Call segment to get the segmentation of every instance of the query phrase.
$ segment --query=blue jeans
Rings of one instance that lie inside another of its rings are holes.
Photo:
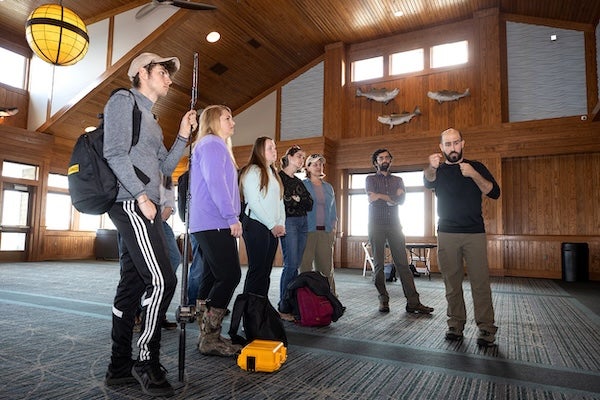
[[[287,287],[298,275],[298,270],[301,263],[304,250],[306,245],[308,227],[306,216],[299,216],[295,217],[286,217],[285,225],[286,231],[286,235],[281,238],[281,242],[284,264],[280,280],[280,297],[279,304],[283,300]]]
[[[192,262],[189,270],[188,279],[188,304],[195,305],[198,297],[198,293],[200,284],[203,267],[202,253],[199,246],[198,242],[193,234],[188,234],[192,245]]]
[[[174,272],[177,272],[178,267],[182,260],[181,254],[178,247],[173,230],[170,226],[166,221],[161,221],[164,229],[165,237],[167,242],[170,262]]]

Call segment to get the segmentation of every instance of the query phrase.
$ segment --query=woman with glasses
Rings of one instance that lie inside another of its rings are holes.
[[[335,241],[337,220],[337,214],[333,186],[322,179],[326,176],[323,171],[326,160],[321,154],[313,154],[306,159],[306,172],[307,178],[302,180],[313,200],[312,210],[307,214],[308,230],[307,241],[301,263],[300,272],[305,272],[315,270],[328,278],[332,293],[336,295],[334,278],[333,255],[333,246]]]
[[[278,244],[278,239],[286,234],[285,225],[285,209],[283,199],[283,185],[274,165],[277,158],[277,151],[275,143],[270,137],[259,137],[255,142],[248,163],[240,170],[240,188],[245,204],[242,217],[243,233],[248,261],[248,266],[243,293],[252,293],[267,297],[270,284],[270,275]]]
[[[282,304],[288,284],[298,276],[298,272],[306,243],[308,229],[307,214],[313,208],[313,200],[310,194],[300,179],[294,175],[303,168],[306,155],[298,145],[291,146],[281,159],[281,169],[279,173],[284,188],[285,224],[286,235],[281,237],[281,242],[284,264],[280,280],[280,292],[279,311],[282,319],[293,322],[294,316],[288,313],[289,310],[282,309]]]

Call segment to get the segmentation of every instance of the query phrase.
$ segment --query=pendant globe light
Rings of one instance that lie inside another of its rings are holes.
[[[30,47],[42,60],[55,65],[72,65],[84,58],[89,46],[89,38],[86,27],[81,18],[71,10],[62,6],[62,0],[60,4],[46,4],[35,9],[29,16],[26,23],[26,38]]]

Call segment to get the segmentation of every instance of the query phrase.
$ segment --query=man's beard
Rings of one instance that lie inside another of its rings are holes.
[[[448,154],[444,153],[445,158],[451,163],[455,163],[462,159],[462,150],[459,152],[457,152],[453,151]]]
[[[387,172],[390,166],[390,164],[385,162],[379,165],[378,166],[379,171],[386,172]]]

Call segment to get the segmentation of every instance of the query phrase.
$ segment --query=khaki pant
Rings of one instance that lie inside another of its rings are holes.
[[[464,300],[462,284],[464,276],[463,259],[466,266],[471,288],[474,310],[475,321],[479,329],[495,334],[498,328],[494,325],[494,312],[492,302],[487,255],[487,242],[485,233],[471,234],[438,232],[438,257],[439,267],[443,277],[446,290],[448,325],[462,333],[466,320],[466,309]]]
[[[336,295],[334,276],[333,253],[333,247],[335,239],[333,232],[321,231],[316,231],[308,232],[307,237],[306,246],[304,250],[300,267],[300,272],[306,272],[315,270],[328,278],[330,286],[331,292]]]

